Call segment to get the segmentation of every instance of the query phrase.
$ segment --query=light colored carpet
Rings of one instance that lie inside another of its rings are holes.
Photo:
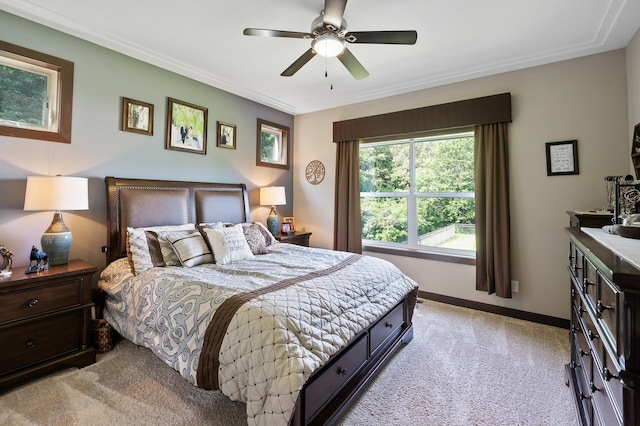
[[[565,386],[563,366],[569,359],[568,331],[557,328],[429,301],[418,304],[414,318],[414,340],[397,353],[357,402],[340,420],[342,426],[438,425],[576,425],[569,389]],[[230,401],[218,393],[195,388],[145,349],[123,341],[107,354],[99,355],[98,362],[85,368],[64,370],[0,393],[0,424],[5,425],[226,425],[246,425],[244,404]]]

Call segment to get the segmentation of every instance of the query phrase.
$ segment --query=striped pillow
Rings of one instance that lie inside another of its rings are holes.
[[[205,263],[210,263],[214,261],[213,256],[202,235],[198,232],[195,232],[187,235],[174,235],[167,238],[171,244],[180,261],[183,266],[190,267]]]

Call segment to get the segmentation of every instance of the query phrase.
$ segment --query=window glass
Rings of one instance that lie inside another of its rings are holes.
[[[386,142],[364,143],[360,145],[360,181],[363,243],[394,247],[399,246],[419,250],[444,252],[471,256],[475,255],[474,137],[472,132]]]
[[[48,82],[47,76],[10,67],[0,64],[0,84],[3,88],[0,104],[0,120],[6,125],[33,125],[39,127],[45,127],[47,122],[46,118],[47,106],[47,90]]]

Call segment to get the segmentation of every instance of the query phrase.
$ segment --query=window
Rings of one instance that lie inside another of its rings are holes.
[[[474,132],[460,133],[381,142],[364,143],[360,145],[360,180],[363,244],[368,245],[447,253],[471,257],[475,255]]]
[[[288,149],[288,144],[289,128],[284,126],[258,119],[257,154],[257,158],[256,165],[263,166],[287,169],[289,168],[288,161],[289,156]]]
[[[54,57],[0,41],[0,135],[70,143],[71,133],[71,112],[73,81],[73,63]]]

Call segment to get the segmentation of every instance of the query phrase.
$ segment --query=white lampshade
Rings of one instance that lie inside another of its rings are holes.
[[[43,234],[41,240],[42,249],[47,255],[48,264],[34,263],[33,258],[26,273],[38,272],[42,268],[46,269],[51,265],[60,265],[68,263],[68,257],[73,238],[72,234],[63,221],[61,210],[88,210],[88,178],[55,176],[29,176],[27,180],[24,207],[24,211],[55,211],[52,223]]]
[[[334,57],[338,55],[344,51],[346,43],[343,39],[339,38],[337,35],[329,33],[330,34],[324,34],[319,36],[312,41],[312,47],[315,52],[320,55],[326,57]]]
[[[52,176],[29,176],[27,179],[24,207],[24,211],[41,211],[84,210],[88,210],[88,179],[80,177]]]
[[[260,204],[269,206],[282,205],[286,205],[286,199],[285,188],[281,186],[273,186],[267,187],[260,188]]]

